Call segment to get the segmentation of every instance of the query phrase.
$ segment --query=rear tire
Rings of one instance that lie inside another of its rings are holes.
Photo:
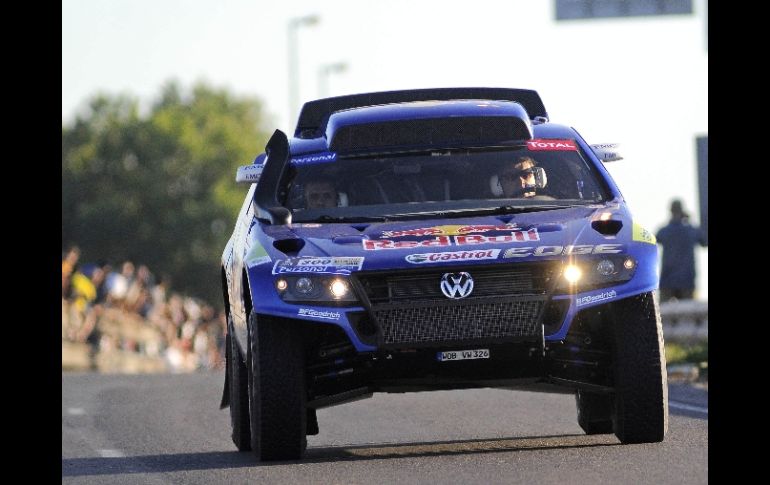
[[[614,316],[616,387],[615,410],[613,421],[613,431],[623,444],[661,442],[668,429],[668,391],[662,327],[657,298],[651,291],[634,297],[621,300],[613,304]]]
[[[258,460],[296,460],[302,457],[306,448],[307,419],[304,350],[298,328],[290,322],[275,322],[268,319],[261,319],[252,311],[248,321],[249,333],[249,388],[251,435],[251,448]]]
[[[599,394],[582,391],[577,391],[576,395],[576,399],[578,423],[583,430],[588,435],[613,433],[613,428],[612,415],[614,404],[614,396],[607,394]]]
[[[234,337],[232,319],[228,315],[228,332],[226,337],[227,351],[229,355],[227,360],[229,377],[228,377],[231,424],[232,430],[232,439],[238,450],[242,452],[251,450],[248,386],[248,370],[241,357],[239,349]]]

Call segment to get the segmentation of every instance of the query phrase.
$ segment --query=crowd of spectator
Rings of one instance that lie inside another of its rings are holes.
[[[106,262],[81,264],[79,248],[72,246],[62,256],[62,341],[87,344],[92,368],[97,369],[97,356],[118,351],[163,360],[167,369],[173,372],[188,372],[198,370],[220,369],[224,366],[225,315],[200,300],[171,291],[167,279],[157,278],[146,265],[135,266],[133,262],[125,260],[117,268]]]

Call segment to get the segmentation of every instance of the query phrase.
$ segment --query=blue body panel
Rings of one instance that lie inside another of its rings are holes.
[[[657,288],[657,246],[648,242],[633,241],[633,221],[623,206],[617,205],[617,209],[597,208],[576,208],[515,215],[510,221],[523,230],[536,229],[540,240],[533,242],[513,241],[458,245],[458,236],[435,236],[390,238],[382,237],[384,233],[442,226],[503,225],[504,221],[494,216],[465,218],[418,220],[371,224],[362,232],[348,224],[295,224],[289,227],[257,224],[258,230],[249,232],[253,244],[260,244],[270,257],[246,263],[254,308],[258,313],[337,325],[344,329],[358,351],[373,351],[375,347],[361,343],[346,318],[345,311],[363,311],[362,306],[334,307],[284,303],[278,296],[273,282],[279,277],[272,272],[276,262],[286,260],[287,256],[273,247],[273,242],[279,239],[299,238],[306,242],[296,257],[314,256],[363,257],[362,271],[407,269],[417,267],[405,259],[409,254],[471,250],[499,250],[497,257],[475,262],[479,266],[513,262],[503,257],[506,249],[517,248],[523,252],[530,247],[533,254],[515,259],[521,262],[563,259],[563,247],[582,245],[619,245],[622,254],[627,254],[638,260],[638,268],[632,280],[622,284],[584,292],[568,295],[555,295],[554,299],[569,299],[570,305],[567,315],[558,332],[546,336],[547,341],[564,339],[576,311],[652,290]],[[604,212],[613,212],[613,219],[623,221],[623,227],[617,235],[610,237],[603,236],[591,228],[590,222]],[[366,250],[365,244],[375,245],[384,240],[440,243],[436,246]],[[300,315],[300,309],[340,313],[316,317]],[[449,268],[458,264],[469,265],[468,261],[445,261],[439,266]],[[545,248],[542,257],[534,254],[537,247]],[[491,234],[504,235],[505,230]],[[559,251],[559,256],[548,255]]]
[[[253,307],[257,313],[339,326],[343,329],[359,352],[375,351],[375,347],[361,342],[347,319],[346,312],[364,310],[363,306],[335,307],[285,303],[276,292],[273,269],[277,262],[287,260],[288,256],[275,248],[274,242],[299,238],[305,243],[293,257],[363,257],[362,271],[407,269],[417,267],[406,259],[408,255],[471,250],[491,250],[495,257],[476,261],[445,261],[435,266],[448,269],[457,264],[482,266],[513,262],[503,257],[507,249],[516,248],[523,254],[531,249],[532,253],[516,259],[521,262],[574,258],[579,259],[581,255],[564,255],[562,250],[571,246],[588,246],[613,245],[637,261],[637,269],[631,281],[613,286],[570,294],[555,294],[553,298],[570,300],[569,309],[558,331],[546,336],[546,341],[564,340],[577,311],[656,289],[658,285],[657,266],[657,247],[653,239],[635,238],[633,219],[617,186],[590,147],[573,128],[551,123],[533,124],[534,138],[575,139],[584,157],[600,176],[614,198],[608,204],[501,216],[414,220],[395,222],[350,225],[341,223],[272,225],[257,221],[254,211],[242,211],[238,223],[249,228],[243,248],[242,258],[229,254],[239,247],[232,241],[227,245],[223,259],[236,333],[245,340],[245,314],[235,301],[242,297],[236,275],[242,268],[247,274]],[[521,108],[516,102],[466,101],[427,102],[369,107],[340,112],[331,115],[324,131],[325,136],[313,139],[294,138],[290,141],[291,157],[326,152],[334,131],[343,126],[392,120],[442,116],[506,116]],[[534,241],[515,241],[505,229],[489,233],[499,237],[488,242],[462,240],[448,228],[445,235],[387,237],[394,232],[448,226],[504,225],[509,222],[526,231],[534,228],[539,238]],[[622,229],[614,236],[604,236],[591,227],[591,222],[610,212],[611,218],[622,222]],[[383,240],[415,242],[411,247],[383,248]]]

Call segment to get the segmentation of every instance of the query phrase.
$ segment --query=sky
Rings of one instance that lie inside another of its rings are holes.
[[[668,221],[670,200],[680,197],[694,222],[699,220],[695,136],[708,135],[708,61],[704,0],[693,0],[693,15],[556,22],[553,0],[391,0],[384,2],[337,0],[314,1],[232,0],[62,0],[62,124],[70,124],[95,93],[128,94],[138,98],[145,109],[157,98],[164,83],[173,79],[187,88],[201,80],[241,95],[259,97],[272,117],[268,126],[292,133],[298,110],[290,109],[288,81],[288,26],[290,19],[315,14],[321,20],[315,25],[296,28],[299,103],[322,97],[376,91],[418,88],[470,86],[527,88],[539,91],[552,121],[575,127],[589,143],[620,143],[624,160],[606,164],[630,206],[635,221],[654,231]],[[697,297],[708,299],[708,250],[700,247],[696,253],[698,272]],[[323,67],[344,62],[346,70],[322,76]]]

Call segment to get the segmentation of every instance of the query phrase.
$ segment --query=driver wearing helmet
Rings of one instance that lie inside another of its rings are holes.
[[[505,168],[499,175],[499,182],[502,189],[503,197],[510,198],[529,198],[537,195],[536,191],[537,187],[535,172],[536,161],[527,155],[519,158],[514,164]]]

